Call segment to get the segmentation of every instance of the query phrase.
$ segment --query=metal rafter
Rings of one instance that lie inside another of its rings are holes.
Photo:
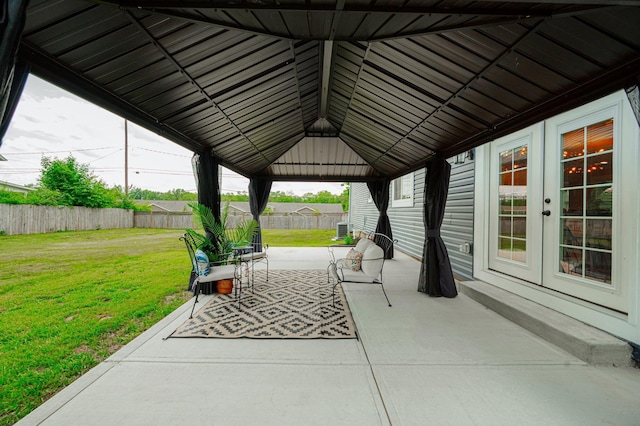
[[[471,87],[471,85],[484,76],[488,71],[492,69],[504,59],[508,55],[512,53],[526,38],[535,33],[543,21],[540,21],[523,34],[510,45],[506,47],[504,51],[477,73],[471,79],[448,98],[439,102],[439,105],[420,122],[410,130],[407,134],[397,141],[383,153],[374,161],[374,164],[378,162],[400,143],[406,140],[432,117],[441,111],[462,94]]]
[[[634,58],[627,62],[604,72],[597,77],[580,84],[569,90],[511,116],[495,126],[450,146],[442,155],[448,155],[461,146],[476,146],[538,122],[551,116],[571,109],[594,100],[615,90],[623,89],[633,81],[637,81],[640,75],[640,58]]]
[[[244,140],[250,143],[255,150],[265,161],[269,161],[263,153],[255,144],[236,124],[224,111],[212,97],[208,95],[202,86],[189,74],[187,70],[178,63],[173,57],[153,36],[128,10],[123,12],[134,25],[141,31],[154,46],[158,50],[162,53],[167,60],[173,64],[180,73],[189,83],[195,87],[200,94],[208,103],[212,105],[214,109],[220,113]]]
[[[368,43],[357,73],[356,80],[353,86],[351,94],[349,98],[349,102],[346,108],[346,113],[342,124],[344,125],[351,110],[351,104],[352,104],[355,92],[359,84],[362,74],[364,64],[368,55],[372,44]],[[361,155],[360,156],[369,166],[374,168],[376,171],[380,172],[374,165]],[[356,152],[358,151],[345,140],[341,138],[342,141],[351,149]],[[353,136],[343,130],[343,126],[340,126],[339,130],[339,134],[343,133],[343,132],[353,138]],[[375,149],[375,148],[363,141],[361,141],[362,143]]]
[[[52,83],[70,92],[85,98],[91,102],[127,119],[136,122],[144,122],[158,134],[190,150],[195,151],[205,149],[204,145],[170,126],[161,122],[158,118],[121,98],[95,82],[87,78],[73,69],[59,62],[47,53],[41,50],[28,41],[22,40],[20,45],[19,56],[31,65],[31,72]]]

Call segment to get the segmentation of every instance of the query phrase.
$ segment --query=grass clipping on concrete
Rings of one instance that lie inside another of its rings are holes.
[[[179,239],[183,230],[119,229],[15,236],[0,236],[0,394],[0,425],[13,424],[70,383],[177,308],[192,296],[186,289],[191,267],[185,246]],[[327,246],[336,231],[298,230],[263,230],[263,241],[274,246]]]

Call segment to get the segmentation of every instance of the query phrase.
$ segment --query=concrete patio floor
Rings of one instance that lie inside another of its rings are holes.
[[[19,424],[76,425],[396,425],[640,425],[640,370],[629,367],[593,367],[501,316],[463,294],[454,299],[432,298],[415,291],[421,263],[397,251],[394,259],[385,263],[385,288],[394,307],[388,308],[379,286],[346,283],[344,287],[361,339],[337,340],[168,339],[162,340],[189,317],[190,301],[24,418]],[[270,248],[270,269],[325,269],[328,261],[326,249]]]

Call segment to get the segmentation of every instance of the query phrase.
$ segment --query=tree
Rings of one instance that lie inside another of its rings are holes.
[[[340,185],[344,188],[343,192],[339,195],[339,199],[343,207],[343,211],[347,212],[349,209],[350,187],[350,183],[346,182],[348,183],[343,183]]]
[[[114,203],[113,198],[109,196],[108,190],[104,182],[100,180],[90,172],[87,165],[79,164],[73,156],[69,156],[64,160],[43,157],[41,161],[42,168],[39,183],[42,188],[60,194],[59,205],[94,207],[98,208],[103,207],[111,207]]]

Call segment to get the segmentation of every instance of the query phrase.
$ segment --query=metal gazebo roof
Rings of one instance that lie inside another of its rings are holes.
[[[437,152],[449,157],[608,93],[637,83],[640,72],[640,1],[591,0],[501,1],[430,0],[398,1],[323,0],[223,1],[219,0],[133,1],[31,0],[18,56],[31,65],[32,72],[70,91],[146,127],[197,153],[212,153],[225,166],[248,177],[264,177],[274,180],[314,180],[363,181],[397,177],[420,168]]]

